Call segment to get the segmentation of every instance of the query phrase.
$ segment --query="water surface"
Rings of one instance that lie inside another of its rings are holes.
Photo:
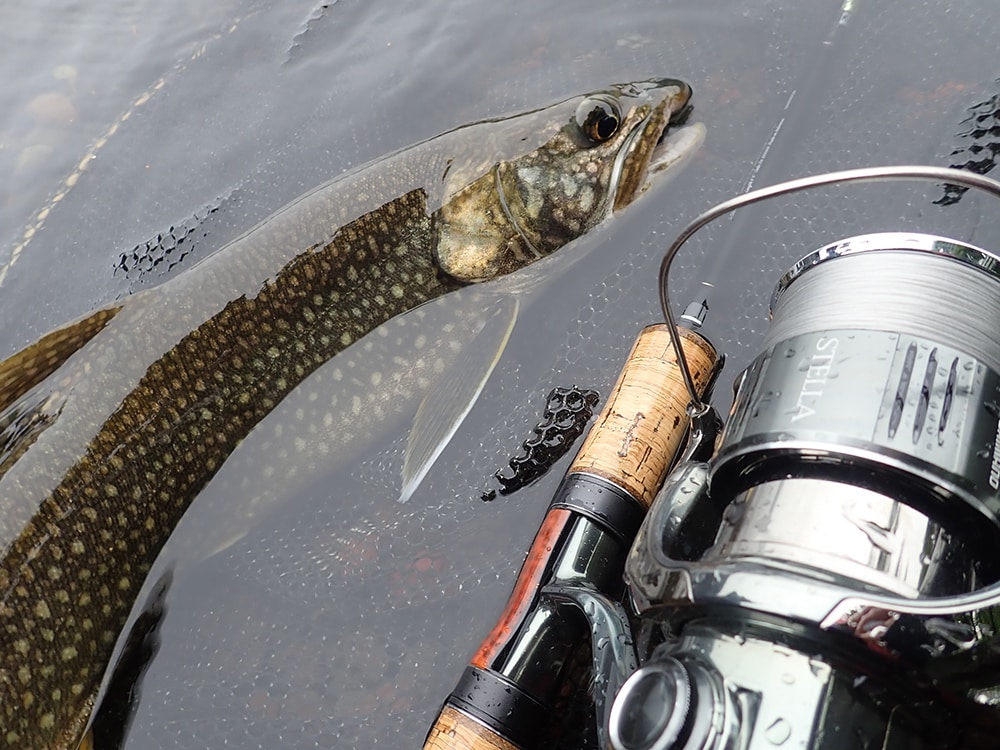
[[[908,162],[947,164],[967,108],[993,94],[999,32],[987,1],[855,3],[847,17],[838,1],[642,2],[471,3],[230,2],[211,4],[104,3],[97,7],[57,2],[0,12],[5,87],[0,102],[0,167],[9,178],[0,190],[0,266],[10,266],[0,292],[0,353],[7,355],[55,325],[182,272],[301,193],[355,166],[464,123],[538,106],[617,81],[660,76],[680,77],[695,87],[695,117],[708,127],[707,143],[681,176],[578,245],[587,256],[526,295],[511,342],[474,411],[409,504],[395,503],[406,420],[355,460],[267,489],[286,496],[279,510],[234,546],[204,562],[179,566],[168,595],[161,646],[143,681],[128,748],[418,746],[436,710],[501,607],[564,464],[527,490],[485,504],[478,499],[490,476],[528,435],[551,386],[574,384],[608,390],[637,331],[658,317],[654,276],[662,250],[687,219],[749,186],[831,169]],[[857,232],[901,228],[933,231],[1000,248],[995,213],[970,196],[951,207],[936,206],[939,187],[892,185],[830,191],[782,202],[712,226],[690,245],[673,278],[679,303],[708,292],[711,334],[730,359],[720,394],[759,345],[770,287],[787,265],[820,244]],[[240,476],[227,466],[192,508],[180,537],[222,508],[241,512]],[[268,460],[253,434],[230,462],[234,468]],[[144,249],[175,235],[168,261],[153,265]],[[473,296],[448,303],[460,319],[483,305]],[[413,323],[413,335],[440,336],[435,320]],[[158,566],[173,566],[184,544],[171,545]],[[310,435],[307,421],[288,440]],[[289,419],[280,408],[268,421]]]

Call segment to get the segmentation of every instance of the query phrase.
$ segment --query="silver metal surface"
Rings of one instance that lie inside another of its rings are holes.
[[[687,671],[681,663],[673,659],[665,659],[651,663],[634,672],[620,689],[611,708],[609,724],[611,745],[616,750],[671,750],[685,728],[692,708],[692,684]]]
[[[816,479],[800,478],[763,483],[739,494],[727,508],[717,541],[702,558],[702,563],[753,561],[775,569],[777,576],[791,567],[806,575],[818,573],[824,579],[839,578],[848,586],[910,598],[965,593],[970,585],[972,562],[965,555],[969,551],[954,541],[943,528],[912,508],[884,495],[844,483]]]
[[[716,739],[716,743],[693,747],[737,747],[743,750],[772,750],[776,748],[809,748],[816,750],[868,747],[898,750],[925,747],[914,742],[913,729],[893,736],[894,711],[888,710],[894,697],[884,694],[882,706],[866,697],[866,680],[863,675],[832,666],[816,655],[777,643],[752,629],[741,630],[737,624],[730,630],[692,624],[677,643],[663,649],[663,658],[680,660],[685,666],[725,676],[721,698],[730,717],[721,723],[728,731]]]
[[[782,562],[778,554],[768,560],[755,557],[700,559],[700,552],[691,559],[670,559],[664,551],[684,544],[675,537],[682,533],[687,515],[716,502],[708,493],[709,475],[707,464],[680,465],[671,475],[640,530],[626,565],[626,578],[635,607],[643,618],[662,617],[680,627],[692,613],[719,613],[752,621],[762,616],[795,625],[803,630],[836,631],[855,637],[883,657],[889,652],[905,663],[920,664],[924,670],[938,673],[941,683],[993,685],[1000,670],[1000,650],[994,625],[1000,613],[1000,583],[953,595],[905,597],[892,592],[863,591],[864,586],[844,575],[832,575],[822,569]],[[943,541],[929,525],[922,538],[933,545]],[[947,571],[952,566],[936,548],[931,553]],[[832,553],[823,552],[843,558],[837,563],[843,568],[855,562],[836,550]],[[863,554],[864,542],[853,545],[855,558]],[[878,612],[884,621],[875,630],[870,626]],[[921,580],[921,576],[908,573],[904,580]],[[931,581],[929,563],[922,580]],[[920,524],[919,518],[910,518],[906,524]],[[915,550],[906,554],[912,563]],[[821,528],[811,533],[821,536]]]

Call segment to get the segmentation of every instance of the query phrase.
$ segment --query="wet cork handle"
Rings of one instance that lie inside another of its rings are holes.
[[[441,711],[425,742],[424,750],[519,750],[519,748],[488,728],[449,705],[445,705]]]
[[[660,324],[646,327],[639,335],[610,397],[569,470],[597,475],[622,487],[648,508],[657,493],[686,434],[689,419],[686,411],[689,397],[673,351],[667,326]],[[712,345],[699,335],[685,328],[678,328],[693,380],[699,393],[703,393],[712,376],[718,356]]]

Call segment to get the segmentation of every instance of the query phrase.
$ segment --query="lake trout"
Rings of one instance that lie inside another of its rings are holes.
[[[7,745],[74,748],[83,734],[107,661],[150,566],[186,508],[248,432],[312,371],[389,319],[461,286],[502,277],[558,250],[637,198],[669,162],[666,128],[689,110],[690,88],[678,80],[658,79],[619,85],[519,116],[462,127],[333,181],[305,195],[185,273],[47,335],[0,365],[0,724]]]

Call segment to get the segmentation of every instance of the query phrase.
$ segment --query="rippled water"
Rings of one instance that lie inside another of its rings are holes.
[[[551,386],[575,384],[607,391],[636,332],[658,316],[653,276],[663,249],[685,220],[746,187],[827,169],[905,162],[947,163],[968,108],[994,94],[999,27],[987,21],[992,5],[979,1],[854,3],[851,17],[834,1],[551,3],[227,2],[216,3],[52,3],[1,9],[0,197],[0,355],[5,356],[57,324],[184,270],[307,189],[343,171],[461,124],[525,109],[618,81],[657,76],[681,77],[695,88],[695,117],[709,129],[705,147],[679,178],[582,243],[593,250],[584,259],[526,297],[511,342],[473,413],[408,505],[395,503],[405,421],[356,462],[301,476],[280,510],[232,547],[205,562],[180,566],[167,596],[161,646],[146,675],[127,747],[416,747],[469,656],[498,613],[558,478],[559,468],[533,487],[486,505],[478,499],[490,475],[528,434]],[[995,212],[970,197],[951,207],[935,206],[939,187],[894,185],[827,191],[720,222],[694,241],[673,278],[681,302],[711,281],[709,331],[730,357],[720,400],[766,326],[766,297],[783,268],[818,244],[851,234],[899,227],[934,231],[1000,248]],[[220,507],[240,513],[239,478],[223,471],[192,509],[183,536]],[[169,263],[145,267],[128,254],[172,230],[186,242]],[[233,466],[269,460],[252,434]],[[438,319],[414,323],[413,336],[437,336]],[[462,318],[483,302],[453,301],[450,313]]]

